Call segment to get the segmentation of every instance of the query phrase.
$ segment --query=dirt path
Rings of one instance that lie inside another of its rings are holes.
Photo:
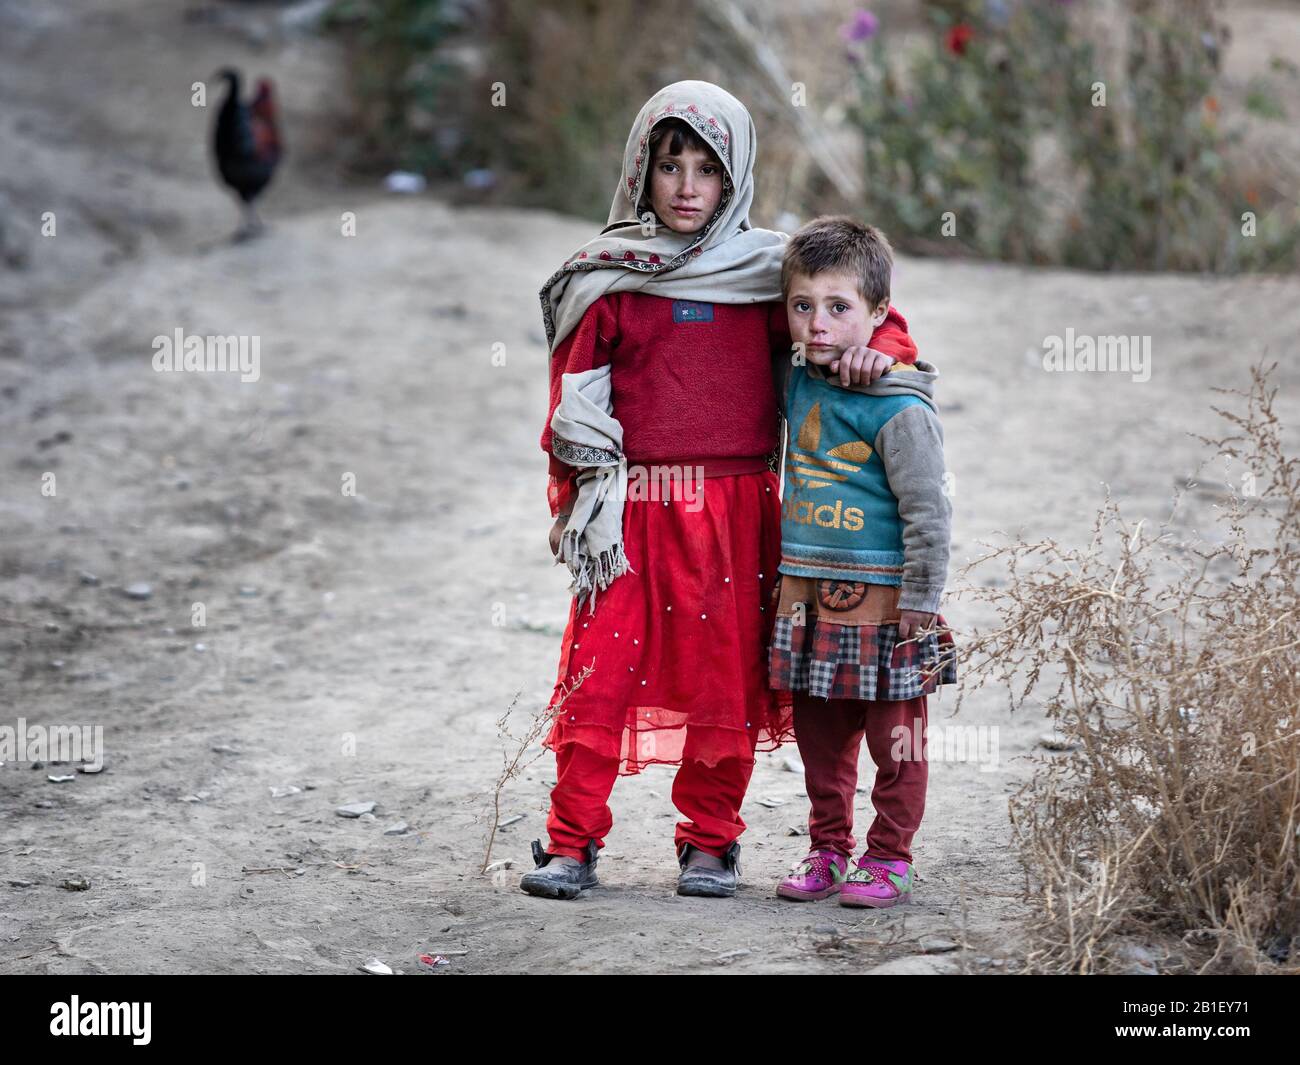
[[[682,900],[673,895],[671,772],[661,767],[619,782],[600,889],[570,905],[529,898],[515,888],[533,837],[542,834],[551,757],[506,793],[505,813],[524,817],[499,836],[494,856],[515,862],[502,878],[479,878],[489,795],[503,752],[495,721],[519,691],[521,713],[536,711],[549,695],[568,598],[545,545],[544,461],[536,441],[545,408],[545,356],[535,290],[554,265],[590,234],[588,224],[539,212],[456,210],[429,199],[393,201],[290,184],[271,235],[238,248],[206,240],[234,216],[179,205],[171,237],[145,240],[69,295],[35,300],[9,314],[0,368],[3,523],[0,529],[0,724],[102,724],[106,771],[58,785],[24,763],[0,765],[0,972],[351,972],[372,956],[414,973],[419,952],[458,951],[443,972],[828,971],[893,963],[942,971],[980,970],[988,958],[1015,960],[1025,908],[1005,810],[1045,724],[1034,711],[1011,718],[996,691],[970,698],[957,722],[998,727],[998,768],[936,761],[918,851],[917,903],[878,915],[777,902],[771,889],[806,842],[787,833],[807,818],[801,777],[784,769],[785,751],[761,757],[745,809],[744,885],[735,901]],[[1163,518],[1170,492],[1204,457],[1187,432],[1217,432],[1209,387],[1242,385],[1246,367],[1265,350],[1286,362],[1300,327],[1300,281],[1092,276],[903,260],[895,293],[924,354],[940,366],[960,561],[998,529],[1082,539],[1105,479],[1132,517]],[[1144,384],[1117,374],[1044,374],[1033,351],[1070,326],[1080,333],[1152,335],[1153,374]],[[261,380],[152,371],[152,338],[175,331],[260,336]],[[924,936],[966,943],[966,949],[917,961]],[[1295,369],[1284,367],[1282,412],[1296,425]],[[374,800],[376,819],[341,819],[336,805]],[[956,601],[944,613],[960,628],[990,620]],[[1207,525],[1213,493],[1191,500],[1185,525]],[[174,181],[197,200],[199,156]],[[11,284],[42,293],[42,266]],[[121,589],[141,580],[153,586],[149,599],[129,599]],[[357,212],[357,236],[340,236],[340,212]],[[934,700],[933,722],[944,723],[954,699]],[[90,880],[88,892],[60,887],[72,874]],[[194,603],[206,608],[206,628],[191,628]],[[42,475],[54,473],[58,494],[42,496]],[[172,183],[133,167],[141,184]],[[109,162],[134,166],[123,148]]]

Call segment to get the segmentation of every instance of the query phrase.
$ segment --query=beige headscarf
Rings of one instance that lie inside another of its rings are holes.
[[[779,300],[781,261],[787,234],[750,226],[756,139],[754,123],[745,106],[719,86],[703,81],[687,80],[670,84],[653,95],[641,108],[626,143],[621,174],[604,231],[575,252],[543,286],[540,296],[550,352],[576,327],[590,305],[607,291],[642,291],[667,298],[733,304]],[[725,173],[723,197],[713,218],[697,234],[678,234],[654,217],[646,194],[650,133],[657,123],[668,118],[682,119],[695,129],[721,160]]]
[[[569,258],[544,286],[540,294],[550,353],[574,329],[592,303],[609,291],[641,291],[667,298],[736,305],[779,300],[781,263],[787,234],[752,227],[749,222],[756,146],[755,127],[746,107],[718,86],[702,81],[681,81],[661,89],[641,108],[626,143],[622,172],[604,231]],[[585,602],[593,613],[597,594],[630,568],[622,543],[622,517],[628,475],[620,425],[612,410],[610,365],[563,376],[561,398],[552,416],[550,447],[556,458],[580,469],[577,498],[564,530],[555,562],[568,566],[579,610]],[[724,193],[712,219],[696,234],[678,234],[658,220],[649,207],[645,188],[650,160],[649,137],[656,123],[671,118],[686,121],[712,148],[724,166]]]

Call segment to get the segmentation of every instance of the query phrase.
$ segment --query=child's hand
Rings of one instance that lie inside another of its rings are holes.
[[[901,610],[898,628],[900,637],[907,639],[920,635],[934,625],[936,615],[932,613],[925,613],[909,610]]]
[[[876,351],[865,345],[861,345],[848,348],[836,359],[829,363],[828,368],[832,374],[839,373],[840,384],[844,387],[869,385],[881,377],[896,360],[892,356]]]
[[[553,556],[557,556],[560,548],[561,538],[567,524],[569,518],[569,514],[560,514],[555,520],[549,534],[549,543]]]

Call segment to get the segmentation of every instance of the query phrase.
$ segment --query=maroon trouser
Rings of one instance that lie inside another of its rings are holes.
[[[552,792],[547,826],[550,839],[549,853],[585,861],[588,841],[594,839],[601,848],[614,820],[608,801],[619,772],[619,758],[604,758],[578,742],[562,746],[556,753],[557,783]],[[727,757],[713,767],[685,758],[675,776],[672,791],[672,802],[688,820],[677,823],[675,837],[677,851],[687,842],[719,858],[747,827],[739,814],[755,763]]]
[[[868,832],[866,851],[873,857],[911,862],[911,842],[924,813],[929,764],[923,756],[927,711],[926,695],[900,701],[837,699],[826,700],[798,692],[794,696],[794,728],[805,770],[806,788],[812,806],[809,821],[811,849],[830,849],[850,857],[854,854],[853,817],[859,755],[864,735],[877,771],[871,798],[876,815]],[[894,733],[901,726],[905,732]]]

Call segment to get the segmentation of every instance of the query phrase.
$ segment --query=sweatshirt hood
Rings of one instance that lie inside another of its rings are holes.
[[[896,362],[882,376],[861,392],[866,395],[879,396],[913,395],[923,400],[937,413],[934,391],[939,374],[934,364],[918,358],[914,364]],[[830,378],[824,368],[809,362],[807,368],[825,378]]]

